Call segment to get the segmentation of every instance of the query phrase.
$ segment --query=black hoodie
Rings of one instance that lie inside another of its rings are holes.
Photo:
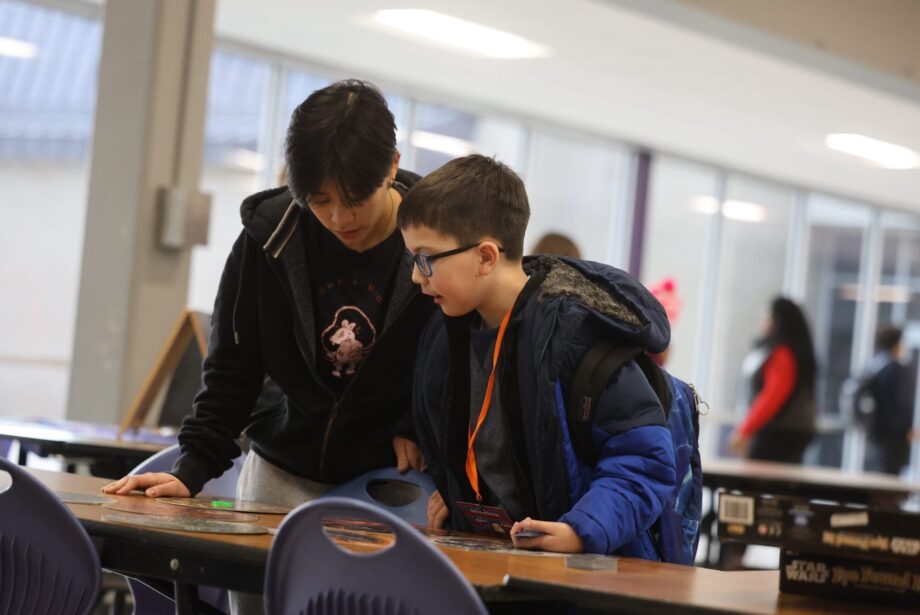
[[[376,468],[396,464],[391,440],[394,435],[413,436],[410,416],[412,376],[419,335],[435,305],[412,284],[410,266],[401,259],[385,317],[383,329],[347,388],[338,399],[323,385],[316,372],[316,329],[304,238],[300,230],[304,216],[313,215],[294,202],[287,188],[278,188],[247,197],[240,208],[244,228],[227,259],[215,302],[208,353],[203,366],[203,387],[195,399],[193,415],[185,419],[179,437],[182,452],[173,472],[194,495],[208,480],[223,473],[240,453],[236,440],[245,429],[255,451],[274,464],[298,476],[321,482],[339,483]],[[266,374],[287,394],[285,403],[253,412]],[[404,191],[420,178],[400,169],[395,179]]]

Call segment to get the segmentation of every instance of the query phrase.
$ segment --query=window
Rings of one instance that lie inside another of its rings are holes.
[[[708,368],[708,356],[702,351],[701,326],[705,292],[704,286],[707,261],[707,252],[717,220],[713,213],[718,210],[718,174],[714,169],[664,156],[652,160],[641,276],[643,282],[650,286],[667,277],[673,278],[683,302],[683,308],[676,323],[672,323],[671,346],[666,367],[677,377],[697,384],[704,399],[708,399],[709,391],[697,377]]]
[[[242,229],[239,207],[246,197],[267,187],[264,177],[273,173],[267,166],[265,127],[270,116],[269,87],[272,68],[268,63],[238,54],[218,50],[212,55],[205,126],[205,158],[200,189],[212,196],[208,244],[192,249],[187,302],[190,308],[208,313],[212,310],[222,271],[233,244]]]
[[[3,289],[0,320],[8,325],[0,339],[0,404],[3,413],[61,418],[65,415],[76,313],[88,185],[88,162],[95,109],[102,26],[98,19],[13,0],[0,1],[0,36],[16,42],[9,54],[0,54],[0,181],[5,219],[0,232],[0,285]]]
[[[613,225],[618,219],[619,209],[625,206],[622,196],[629,181],[629,151],[607,143],[578,140],[536,131],[532,137],[529,170],[526,180],[531,209],[531,218],[527,236],[526,249],[531,249],[544,234],[550,232],[560,233],[571,238],[578,247],[583,258],[600,262],[611,262],[615,250],[611,243],[613,239]]]
[[[878,326],[889,325],[903,327],[912,327],[914,322],[920,325],[920,217],[904,214],[890,212],[883,215],[882,222],[882,267],[879,285],[873,298],[878,307],[877,318]]]
[[[747,414],[750,384],[742,379],[739,368],[756,339],[762,337],[764,325],[772,298],[782,295],[790,224],[796,195],[791,189],[737,175],[730,175],[727,182],[725,200],[721,205],[722,222],[720,255],[718,261],[719,273],[716,299],[709,386],[706,393],[714,414],[734,425]]]
[[[808,224],[807,289],[805,297],[805,312],[811,326],[819,365],[816,392],[816,402],[819,413],[834,416],[838,414],[838,399],[841,385],[850,373],[853,357],[858,302],[865,300],[860,285],[863,263],[864,241],[872,211],[865,206],[819,194],[810,194],[808,201]]]
[[[414,170],[424,176],[452,159],[474,153],[479,153],[494,157],[507,164],[519,174],[523,175],[525,132],[520,122],[469,113],[448,107],[422,103],[417,104],[417,120],[409,139],[414,153]]]

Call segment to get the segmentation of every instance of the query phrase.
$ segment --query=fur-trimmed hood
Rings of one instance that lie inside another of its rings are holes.
[[[670,328],[665,309],[644,286],[620,269],[594,262],[553,256],[526,257],[524,264],[525,271],[539,284],[539,299],[542,304],[557,298],[574,302],[586,309],[591,316],[592,328],[597,327],[595,334],[599,336],[605,334],[605,329],[613,335],[645,348],[652,352],[662,352],[670,343]]]

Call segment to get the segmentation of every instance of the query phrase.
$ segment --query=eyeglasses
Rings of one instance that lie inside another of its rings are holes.
[[[483,242],[478,242],[443,252],[430,255],[420,254],[414,254],[407,249],[405,253],[406,260],[411,265],[418,267],[420,273],[425,277],[431,277],[432,273],[432,262],[439,259],[461,253],[478,246]],[[504,248],[498,247],[500,253],[505,252]]]

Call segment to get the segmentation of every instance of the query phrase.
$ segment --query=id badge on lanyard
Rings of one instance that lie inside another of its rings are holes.
[[[509,537],[513,522],[507,512],[503,508],[488,506],[476,503],[457,501],[456,505],[469,522],[476,533],[496,534]]]
[[[492,367],[482,405],[475,428],[468,435],[468,446],[466,464],[466,474],[476,496],[476,503],[470,502],[456,501],[456,505],[477,533],[490,533],[509,536],[513,522],[507,512],[503,508],[483,505],[479,485],[479,477],[474,448],[475,441],[481,427],[489,411],[493,391],[498,360],[504,335],[510,320],[511,308],[504,316],[498,331],[494,349]]]

